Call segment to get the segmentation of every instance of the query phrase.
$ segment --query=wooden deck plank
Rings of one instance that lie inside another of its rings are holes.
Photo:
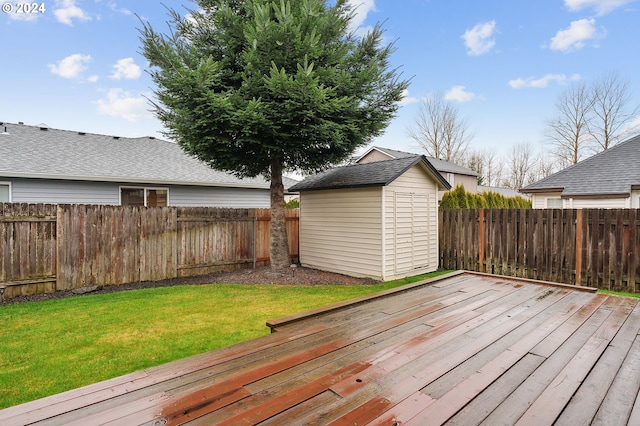
[[[566,316],[583,305],[592,296],[587,294],[574,292],[570,292],[558,300],[546,300],[550,303],[548,307],[513,331],[507,334],[493,344],[469,359],[445,375],[425,387],[422,391],[437,399],[478,371],[486,364],[513,345],[522,339],[526,339],[530,333],[535,332],[536,328],[541,326],[547,322],[551,317],[559,315]],[[557,304],[561,303],[564,305],[559,313]]]
[[[603,323],[572,358],[556,377],[538,397],[518,421],[516,425],[537,424],[552,424],[560,414],[570,399],[604,352],[615,335],[627,318],[630,310],[626,309],[631,303],[625,303],[628,299],[611,298],[620,305],[613,307],[613,311]],[[628,301],[634,303],[636,301]]]
[[[534,328],[529,331],[503,352],[492,358],[475,373],[469,376],[461,383],[453,387],[444,395],[426,409],[421,411],[416,417],[410,420],[407,424],[426,425],[438,425],[446,422],[466,405],[507,371],[512,368],[526,356],[532,348],[563,323],[579,308],[574,305],[573,310],[556,312],[544,322],[535,324]]]
[[[545,358],[528,353],[512,368],[508,370],[489,386],[447,421],[444,424],[448,426],[461,426],[478,425],[489,416],[492,411],[497,407],[527,379],[543,362]]]
[[[636,336],[640,327],[640,304],[636,304],[633,311],[612,341],[601,358],[586,378],[556,421],[557,426],[572,426],[578,424],[590,424],[600,408],[606,419],[619,419],[612,424],[625,424],[634,401],[633,392],[640,387],[638,372],[640,365],[640,342]],[[615,387],[611,387],[617,376],[619,380]],[[620,418],[624,412],[624,421]]]
[[[359,418],[364,422],[371,420],[385,411],[375,412],[370,402],[369,394],[376,393],[378,399],[401,402],[454,367],[493,342],[507,329],[513,329],[520,323],[516,320],[503,322],[501,316],[513,305],[495,307],[494,310],[480,316],[481,320],[468,321],[438,336],[425,336],[436,333],[436,328],[432,329],[419,339],[415,339],[392,351],[386,351],[379,354],[377,359],[368,359],[369,364],[376,367],[376,371],[386,371],[386,375],[361,387],[348,398],[325,409],[322,414],[325,420],[340,421],[340,417]],[[486,334],[465,340],[456,339],[454,345],[446,346],[436,342],[437,338],[444,337],[444,341],[454,342],[454,337],[467,334],[475,328],[468,325],[474,321],[477,327],[483,327],[489,324]],[[530,288],[525,288],[520,291],[528,296],[524,300],[514,299],[516,307],[531,297]],[[388,408],[383,404],[377,404],[374,406],[380,410]],[[437,350],[427,351],[426,346],[435,346]],[[384,391],[388,387],[393,391]],[[492,322],[499,322],[496,327]]]
[[[610,298],[604,294],[602,298],[597,296],[569,319],[545,340],[553,341],[557,347],[554,351],[547,345],[543,345],[545,349],[551,352],[548,357],[537,370],[530,375],[527,380],[493,411],[482,424],[487,425],[494,425],[498,421],[514,425],[524,413],[537,398],[558,375],[580,350],[593,334],[610,315],[612,311],[608,305]],[[566,340],[559,342],[556,338],[558,334],[564,335]],[[544,356],[542,353],[531,350],[533,354]]]
[[[625,361],[624,364],[619,367],[618,372],[614,380],[596,414],[592,422],[597,425],[612,424],[624,424],[628,421],[631,425],[640,423],[629,420],[632,414],[640,386],[640,338],[637,336]]]

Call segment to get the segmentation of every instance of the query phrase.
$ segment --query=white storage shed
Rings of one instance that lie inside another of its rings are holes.
[[[309,177],[289,189],[300,193],[300,261],[303,266],[358,277],[369,277],[382,280],[394,279],[435,271],[438,266],[438,190],[450,190],[450,185],[423,155],[340,167]]]

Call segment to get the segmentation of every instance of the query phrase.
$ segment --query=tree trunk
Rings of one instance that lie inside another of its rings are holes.
[[[291,263],[289,249],[286,225],[286,220],[284,202],[284,187],[282,179],[282,162],[278,159],[272,159],[270,168],[271,172],[270,195],[271,211],[270,234],[270,259],[271,269],[276,270],[281,270],[289,267]]]

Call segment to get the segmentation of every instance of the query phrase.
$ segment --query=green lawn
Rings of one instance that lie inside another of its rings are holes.
[[[232,284],[167,287],[4,306],[0,306],[0,409],[139,370],[258,337],[270,333],[264,322],[268,320],[399,286],[439,274],[435,273],[371,286],[314,286],[236,285]]]

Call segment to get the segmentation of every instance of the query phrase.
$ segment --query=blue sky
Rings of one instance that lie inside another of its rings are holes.
[[[398,115],[383,135],[370,144],[401,150],[418,151],[417,144],[407,134],[407,128],[416,118],[421,97],[438,93],[455,103],[475,134],[470,146],[479,149],[492,148],[505,155],[515,143],[527,142],[544,149],[545,121],[553,116],[558,95],[573,81],[589,83],[609,72],[616,72],[630,83],[632,104],[640,105],[640,0],[352,0],[359,5],[356,24],[360,31],[382,21],[387,42],[394,42],[396,50],[391,61],[412,82]],[[52,0],[36,3],[43,8],[27,10],[14,1],[0,0],[3,12],[0,16],[1,62],[0,72],[1,82],[0,121],[34,125],[43,123],[56,128],[131,137],[150,135],[161,137],[162,127],[149,111],[150,106],[145,96],[152,96],[153,84],[146,72],[147,62],[140,53],[139,18],[150,22],[154,29],[166,32],[166,10],[160,2],[141,0]],[[163,4],[182,12],[196,4],[186,1],[163,0]]]

